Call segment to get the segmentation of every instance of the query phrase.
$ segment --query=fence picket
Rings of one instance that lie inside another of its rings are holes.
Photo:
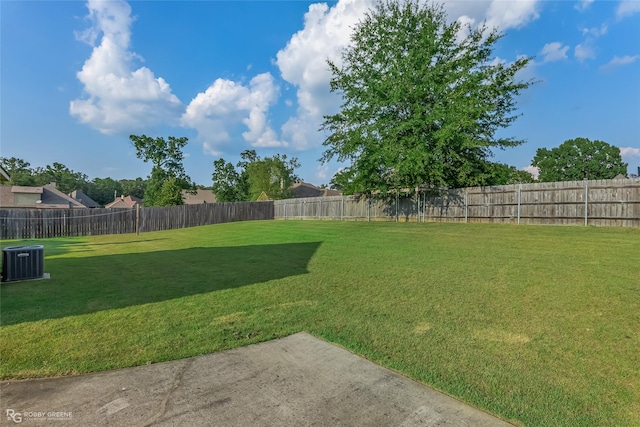
[[[10,208],[0,209],[0,239],[38,239],[42,238],[134,233],[136,232],[136,218],[138,218],[140,232],[155,231],[237,221],[274,219],[274,206],[272,201],[264,202],[243,202],[221,203],[167,207],[140,208],[137,217],[135,209],[38,209]]]
[[[386,203],[380,200],[363,197],[351,197],[336,196],[322,198],[321,215],[322,219],[377,221],[425,222],[434,221],[459,222],[492,222],[499,223],[587,225],[636,227],[640,226],[640,179],[623,179],[523,184],[443,190],[436,194],[423,194],[422,206],[417,205],[412,195]],[[316,217],[311,211],[302,211],[299,206],[316,204],[320,198],[305,198],[274,201],[275,219],[310,219]]]

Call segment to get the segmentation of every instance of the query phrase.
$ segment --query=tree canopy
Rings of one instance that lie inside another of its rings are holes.
[[[121,188],[122,192],[121,194],[133,196],[142,199],[145,197],[146,181],[141,178],[140,176],[135,179],[123,179],[119,181]]]
[[[12,185],[23,186],[36,186],[36,181],[34,175],[34,171],[31,167],[30,163],[15,157],[6,158],[4,157],[0,157],[0,164],[10,177],[10,182]]]
[[[122,195],[124,194],[123,190],[122,183],[111,178],[107,177],[108,178],[96,178],[90,183],[88,191],[86,193],[90,198],[100,205],[104,206],[113,201],[118,194]]]
[[[491,172],[491,177],[489,185],[506,185],[522,183],[534,183],[534,178],[532,174],[524,170],[519,170],[513,166],[501,163],[492,163],[489,165]]]
[[[576,138],[567,141],[550,150],[543,148],[538,149],[531,164],[539,169],[539,181],[551,182],[558,181],[571,181],[587,179],[611,179],[619,175],[626,176],[628,164],[622,161],[620,149],[603,141],[584,138]]]
[[[255,150],[245,150],[241,155],[241,161],[237,163],[237,168],[222,158],[214,161],[214,172],[212,176],[213,184],[212,190],[216,195],[218,201],[242,201],[257,200],[263,191],[273,200],[284,199],[292,196],[291,187],[299,179],[295,174],[295,169],[301,166],[296,158],[288,159],[286,155],[277,154],[271,157],[261,158],[256,154]]]
[[[346,186],[352,192],[412,187],[419,185],[457,187],[488,184],[491,180],[494,169],[488,160],[492,155],[491,147],[503,148],[516,146],[524,142],[510,137],[498,137],[497,131],[508,126],[517,118],[515,101],[518,94],[531,85],[533,81],[517,81],[516,74],[528,64],[531,58],[522,57],[510,64],[498,61],[492,55],[493,46],[504,35],[483,25],[474,29],[456,22],[448,23],[442,6],[410,0],[381,2],[356,25],[351,37],[351,45],[343,51],[341,67],[330,61],[329,66],[332,73],[331,90],[342,95],[343,101],[340,111],[334,115],[326,116],[321,129],[329,131],[322,161],[333,159],[350,164],[340,177],[350,179]]]
[[[88,177],[83,173],[71,170],[63,164],[55,162],[45,167],[41,167],[31,168],[30,163],[18,158],[13,157],[7,158],[1,157],[0,163],[9,175],[11,184],[21,186],[41,186],[55,182],[57,189],[64,193],[69,193],[76,190],[88,191],[89,185]]]
[[[150,161],[154,165],[146,184],[144,206],[162,206],[179,205],[183,203],[181,194],[183,190],[193,190],[194,185],[186,174],[183,164],[184,156],[182,151],[188,142],[188,138],[184,137],[177,138],[170,135],[166,140],[162,137],[152,138],[145,135],[129,135],[136,150],[136,156],[146,162]]]
[[[246,183],[241,174],[237,171],[232,163],[226,161],[222,158],[213,161],[214,171],[212,177],[213,182],[212,191],[216,196],[216,200],[220,202],[239,201],[248,200],[248,191]]]

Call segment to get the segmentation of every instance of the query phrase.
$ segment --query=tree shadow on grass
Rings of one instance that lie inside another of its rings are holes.
[[[0,242],[0,247],[3,249],[7,247],[26,246],[40,245],[44,246],[45,256],[52,256],[63,255],[72,252],[85,252],[88,248],[92,248],[98,246],[124,245],[128,244],[146,242],[156,242],[168,239],[162,238],[142,239],[138,238],[119,242],[89,243],[85,241],[75,240],[78,238],[48,238],[46,239],[26,239]]]
[[[307,265],[322,242],[297,243],[227,247],[196,248],[140,253],[69,258],[57,258],[45,261],[45,271],[50,272],[52,279],[27,282],[2,283],[0,303],[0,324],[4,326],[14,324],[90,313],[98,311],[156,302],[198,294],[234,288],[307,273]]]

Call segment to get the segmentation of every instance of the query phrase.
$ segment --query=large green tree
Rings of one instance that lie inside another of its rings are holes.
[[[183,164],[184,156],[182,151],[188,142],[188,138],[184,137],[177,138],[170,135],[166,140],[162,137],[152,138],[145,135],[131,135],[130,138],[136,150],[137,157],[146,162],[150,161],[154,165],[146,185],[144,202],[145,206],[160,206],[177,205],[183,203],[181,195],[182,190],[190,190],[194,188],[194,184],[186,173]]]
[[[264,192],[272,199],[276,200],[280,199],[284,199],[292,197],[292,186],[298,179],[294,172],[300,165],[295,157],[289,160],[286,155],[282,155],[276,154],[276,155],[255,161],[248,164],[245,170],[248,183],[250,200],[255,200]]]
[[[330,181],[330,188],[341,191],[345,194],[353,194],[364,190],[363,188],[359,188],[355,186],[354,181],[354,170],[350,168],[340,170],[334,174]]]
[[[343,51],[341,65],[328,61],[332,73],[331,90],[342,95],[343,102],[339,113],[325,117],[322,129],[330,133],[323,145],[327,148],[321,160],[328,161],[333,158],[350,164],[341,177],[349,176],[349,187],[355,191],[380,190],[384,195],[389,189],[413,187],[417,185],[458,187],[485,184],[490,182],[492,170],[486,163],[492,155],[491,149],[517,146],[524,141],[497,135],[497,131],[510,125],[516,118],[516,96],[534,82],[517,80],[516,74],[530,62],[530,58],[522,57],[510,64],[495,59],[491,53],[502,34],[483,25],[476,28],[465,26],[456,21],[449,23],[442,6],[415,0],[381,1],[353,30],[350,46]]]
[[[184,202],[182,196],[182,190],[184,189],[178,178],[174,177],[169,177],[164,179],[155,196],[155,206],[171,206],[182,205]]]
[[[619,148],[599,140],[590,140],[586,138],[575,138],[564,142],[557,147],[550,150],[543,148],[538,149],[531,164],[539,169],[539,181],[551,182],[560,181],[570,181],[588,179],[611,179],[619,175],[626,176],[628,164],[623,162]]]
[[[301,166],[296,158],[288,159],[286,155],[277,154],[271,157],[261,158],[256,154],[255,150],[246,150],[241,153],[241,160],[237,165],[237,169],[230,163],[221,158],[214,162],[213,184],[212,189],[216,196],[218,201],[239,201],[256,200],[264,192],[272,199],[284,199],[292,196],[291,187],[299,179],[295,174],[295,169]]]
[[[212,191],[216,196],[216,200],[220,202],[224,202],[248,200],[248,189],[241,173],[238,172],[232,163],[226,161],[222,158],[213,161],[214,171],[212,177],[213,182]]]

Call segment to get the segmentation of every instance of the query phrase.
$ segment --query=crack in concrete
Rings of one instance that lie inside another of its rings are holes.
[[[161,403],[159,410],[153,418],[144,424],[143,423],[143,427],[149,427],[151,426],[162,418],[166,411],[166,406],[171,396],[179,386],[182,381],[184,375],[194,362],[194,358],[189,358],[185,363],[183,367],[177,374],[170,389],[168,391]]]

